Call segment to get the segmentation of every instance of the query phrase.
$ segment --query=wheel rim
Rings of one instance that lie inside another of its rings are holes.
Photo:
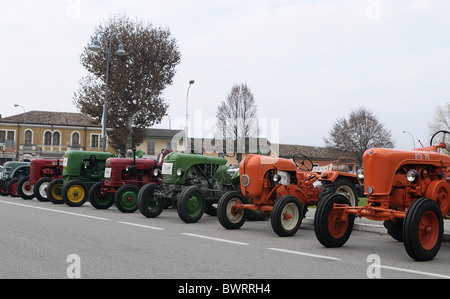
[[[52,187],[51,191],[52,197],[56,200],[62,200],[61,185],[62,184],[56,184]]]
[[[150,192],[152,193],[148,195],[146,199],[147,206],[148,210],[149,210],[153,211],[158,209],[162,203],[163,202],[162,198],[160,201],[157,197],[155,197],[153,192]]]
[[[422,217],[419,224],[419,240],[422,247],[426,250],[431,250],[435,245],[439,237],[439,222],[436,214],[431,211],[427,211]]]
[[[132,208],[136,206],[137,202],[137,195],[135,192],[131,191],[127,191],[121,194],[120,201],[121,205],[125,208]]]
[[[38,191],[40,196],[44,198],[47,198],[47,190],[49,183],[47,182],[42,183],[39,187],[39,190]]]
[[[328,230],[329,232],[332,237],[337,239],[343,237],[348,227],[348,220],[347,218],[345,222],[341,219],[342,214],[341,210],[336,209],[332,208],[328,216]]]
[[[239,200],[237,199],[230,199],[232,200],[228,201],[226,208],[226,215],[229,221],[233,223],[239,223],[242,219],[244,216],[244,210],[238,210],[236,207],[237,204]]]
[[[31,185],[29,181],[26,181],[22,186],[22,191],[25,195],[29,196],[34,194],[33,191],[32,185]]]
[[[93,196],[94,197],[89,200],[94,201],[99,205],[104,206],[102,205],[107,205],[111,202],[112,198],[112,194],[110,193],[108,193],[104,196],[102,196],[101,192],[101,188],[97,188],[99,189],[96,189],[93,195]]]
[[[281,216],[281,223],[284,229],[289,230],[291,230],[295,228],[298,222],[299,218],[299,210],[296,204],[292,203],[289,203],[283,208]]]
[[[85,192],[83,187],[79,185],[74,185],[70,187],[69,188],[67,192],[67,197],[69,200],[70,201],[74,203],[78,203],[82,201],[83,200],[85,196]]]
[[[437,197],[436,199],[441,209],[442,214],[444,215],[449,212],[450,205],[450,201],[449,197],[447,193],[447,189],[445,188],[440,188],[437,193]]]
[[[336,193],[338,193],[348,198],[350,202],[351,206],[355,206],[356,204],[356,200],[355,195],[352,190],[349,186],[344,185],[344,186],[339,187],[336,191]]]
[[[10,190],[13,195],[17,196],[19,195],[17,191],[17,188],[18,182],[13,182],[15,183],[11,184]]]
[[[194,194],[188,199],[186,205],[187,211],[190,216],[195,216],[199,214],[201,212],[203,204],[201,196]]]

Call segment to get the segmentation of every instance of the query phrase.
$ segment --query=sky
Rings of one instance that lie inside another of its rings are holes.
[[[231,91],[233,85],[246,83],[254,94],[263,135],[274,143],[323,146],[335,121],[362,107],[371,111],[392,135],[396,148],[407,149],[420,146],[418,139],[427,147],[430,139],[428,125],[434,118],[436,108],[450,102],[450,0],[261,0],[141,0],[17,0],[0,3],[1,46],[0,51],[0,114],[5,117],[33,110],[78,112],[73,102],[73,96],[86,72],[80,64],[80,55],[98,25],[114,15],[123,15],[169,29],[176,40],[182,56],[172,85],[166,88],[164,95],[169,105],[169,117],[165,117],[158,128],[184,129],[186,121],[186,101],[188,109],[190,133],[196,137],[211,137],[214,127],[217,108]],[[187,93],[190,79],[195,81]]]

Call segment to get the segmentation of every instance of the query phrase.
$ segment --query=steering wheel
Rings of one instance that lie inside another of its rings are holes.
[[[430,146],[437,145],[438,145],[443,142],[444,142],[446,146],[445,147],[446,150],[450,151],[450,132],[445,130],[443,130],[436,132],[432,137],[430,142]]]
[[[300,170],[307,171],[309,172],[310,171],[313,169],[314,165],[311,159],[306,156],[302,154],[296,154],[293,156],[293,160],[295,164]],[[297,163],[297,156],[301,156],[298,158],[300,163]]]

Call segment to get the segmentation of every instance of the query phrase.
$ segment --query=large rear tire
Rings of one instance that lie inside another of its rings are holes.
[[[441,246],[443,235],[443,216],[439,205],[434,201],[428,198],[419,198],[412,203],[406,212],[403,229],[404,246],[409,256],[417,261],[428,261],[433,259],[437,254]]]

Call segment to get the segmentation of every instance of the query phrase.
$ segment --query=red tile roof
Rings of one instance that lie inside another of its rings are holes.
[[[63,112],[36,111],[35,111],[29,111],[24,113],[15,115],[8,117],[0,118],[0,122],[18,123],[22,123],[25,117],[25,123],[31,124],[52,125],[75,126],[101,126],[101,124],[96,120],[81,113]]]

